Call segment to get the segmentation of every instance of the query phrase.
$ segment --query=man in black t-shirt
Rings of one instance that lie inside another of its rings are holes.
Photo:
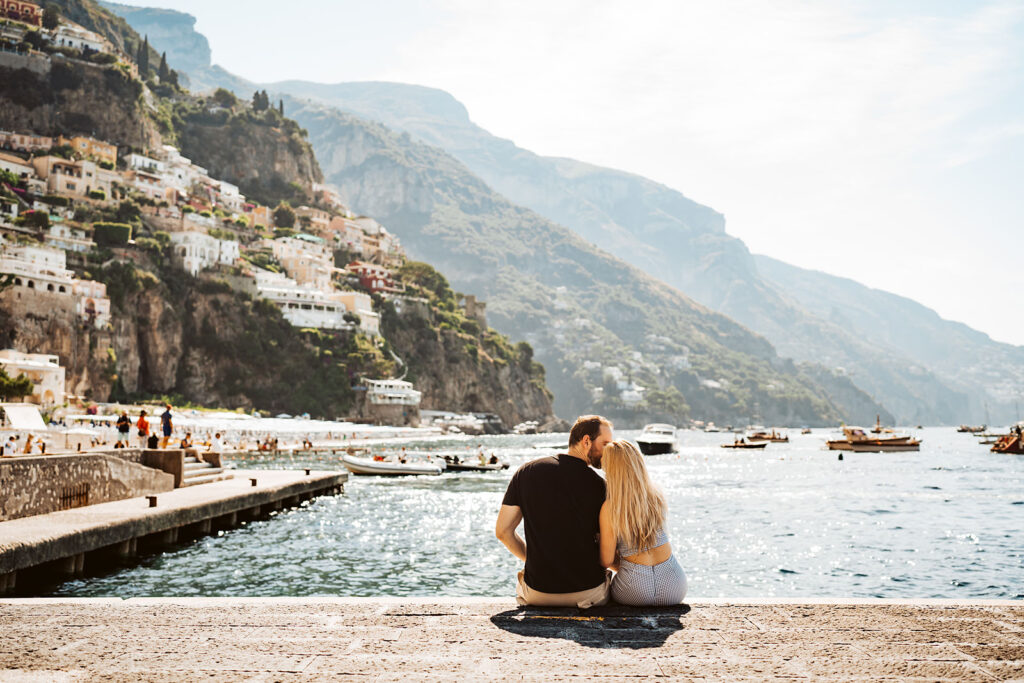
[[[599,470],[602,450],[613,439],[611,422],[601,416],[585,416],[578,419],[570,432],[568,453],[538,459],[525,464],[514,474],[504,497],[496,525],[496,535],[513,554],[525,563],[524,571],[518,573],[517,602],[521,604],[588,607],[607,603],[609,593],[610,573],[601,566],[599,555],[599,513],[605,498],[605,481],[591,467]],[[525,542],[516,531],[520,521],[524,522]]]

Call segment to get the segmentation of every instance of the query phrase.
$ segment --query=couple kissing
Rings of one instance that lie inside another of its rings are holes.
[[[634,444],[625,440],[613,441],[612,424],[604,417],[594,415],[579,417],[570,431],[568,452],[524,463],[514,474],[503,499],[496,525],[496,537],[526,566],[518,573],[517,600],[519,605],[589,607],[603,605],[610,601],[633,606],[659,606],[680,604],[687,590],[686,577],[671,549],[665,529],[667,509],[664,496],[651,480],[642,455]],[[516,532],[521,521],[524,526],[525,540]],[[604,469],[605,479],[596,473],[596,469]]]

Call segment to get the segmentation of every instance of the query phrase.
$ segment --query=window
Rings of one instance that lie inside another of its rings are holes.
[[[47,287],[47,291],[53,292],[54,291],[54,287],[53,284],[48,284]]]

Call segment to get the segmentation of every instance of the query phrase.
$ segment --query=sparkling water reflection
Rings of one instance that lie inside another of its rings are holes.
[[[846,454],[843,462],[822,447],[827,431],[802,436],[791,431],[791,444],[771,444],[763,453],[718,449],[731,435],[681,432],[681,453],[647,458],[651,473],[668,494],[670,539],[687,573],[692,596],[842,596],[904,598],[1024,598],[1024,457],[992,454],[972,437],[946,428],[919,430],[924,442],[920,453]],[[61,585],[53,595],[95,596],[468,595],[512,595],[517,564],[493,536],[493,522],[507,481],[518,464],[553,451],[533,447],[561,440],[550,435],[448,439],[403,445],[413,452],[471,452],[481,443],[512,463],[510,471],[396,479],[352,477],[343,496],[322,499],[148,559],[130,568]],[[300,454],[275,458],[261,456],[239,462],[239,467],[342,469],[337,457]]]

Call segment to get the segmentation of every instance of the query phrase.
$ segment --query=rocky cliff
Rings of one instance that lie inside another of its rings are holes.
[[[128,263],[114,263],[92,275],[106,282],[115,308],[112,329],[98,331],[82,324],[68,305],[62,305],[52,294],[5,291],[0,297],[0,316],[6,324],[0,344],[26,352],[58,354],[66,370],[68,391],[97,401],[167,396],[176,402],[297,414],[308,412],[315,417],[334,418],[350,414],[356,399],[352,387],[361,376],[386,377],[398,371],[396,362],[362,336],[353,333],[295,329],[272,304],[235,293],[221,281],[196,279],[170,268],[140,269]],[[428,311],[411,310],[400,315],[391,308],[385,317],[387,334],[424,396],[422,408],[495,412],[509,426],[525,420],[551,421],[551,401],[540,372],[526,359],[501,352],[504,345],[486,330],[473,337],[454,331],[440,331]]]
[[[40,56],[34,59],[49,70],[41,74],[25,69],[0,68],[0,129],[24,131],[28,130],[47,135],[84,133],[114,143],[124,148],[147,148],[160,144],[161,138],[156,125],[150,117],[150,108],[143,97],[144,87],[117,66],[102,66],[54,57]]]

